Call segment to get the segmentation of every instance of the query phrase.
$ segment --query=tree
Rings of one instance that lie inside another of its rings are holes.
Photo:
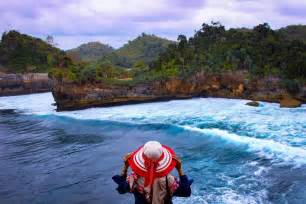
[[[53,46],[54,46],[54,40],[53,36],[49,35],[47,35],[46,40],[47,43]]]
[[[17,31],[13,30],[3,34],[1,39],[0,48],[0,64],[7,69],[8,72],[19,73],[23,73],[35,71],[36,72],[46,72],[50,71],[53,67],[58,65],[61,59],[65,54],[64,52],[54,47],[42,40],[37,38],[22,34]]]
[[[264,24],[260,24],[254,27],[253,29],[257,35],[259,39],[266,38],[269,34],[270,33],[274,32],[273,31],[269,25],[268,23],[262,23]]]
[[[140,60],[134,63],[132,71],[134,76],[137,76],[141,74],[147,70],[148,68],[144,61]]]

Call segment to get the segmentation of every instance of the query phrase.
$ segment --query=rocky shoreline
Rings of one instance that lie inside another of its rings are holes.
[[[306,86],[303,86],[300,91],[292,96],[286,89],[282,87],[280,78],[271,77],[252,79],[248,79],[246,72],[236,72],[228,72],[220,74],[211,74],[199,72],[189,77],[183,79],[175,78],[170,79],[144,83],[140,83],[135,85],[114,85],[99,83],[89,83],[81,84],[63,81],[57,79],[53,79],[52,88],[52,93],[56,102],[58,111],[83,109],[91,107],[98,107],[157,101],[162,101],[174,99],[183,99],[195,97],[218,97],[227,98],[248,99],[258,101],[279,102],[283,99],[291,100],[291,98],[302,103],[306,103]]]
[[[26,94],[36,93],[49,92],[51,89],[51,79],[48,78],[48,74],[44,73],[38,73],[16,74],[10,74],[0,73],[0,96],[8,96]]]

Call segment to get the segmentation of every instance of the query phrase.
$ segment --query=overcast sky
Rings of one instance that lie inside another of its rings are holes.
[[[195,29],[199,29],[203,22],[219,21],[227,27],[252,27],[260,23],[268,22],[272,28],[277,28],[292,24],[306,24],[306,0],[0,0],[0,33],[14,28],[20,32],[44,38],[48,35],[52,35],[60,48],[66,49],[75,47],[82,43],[92,41],[98,41],[109,44],[115,47],[120,47],[129,40],[134,38],[142,32],[153,34],[175,40],[178,34],[192,35]]]

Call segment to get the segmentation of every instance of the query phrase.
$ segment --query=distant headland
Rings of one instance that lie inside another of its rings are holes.
[[[297,106],[306,101],[306,26],[295,25],[276,30],[271,29],[269,25],[265,23],[256,26],[252,29],[238,28],[227,29],[217,21],[210,24],[204,23],[201,28],[189,39],[183,35],[179,35],[176,42],[161,38],[154,35],[142,34],[119,49],[97,42],[88,43],[74,49],[64,52],[53,46],[52,40],[45,41],[12,31],[3,34],[0,46],[0,71],[7,73],[48,73],[51,80],[51,88],[58,110],[69,110],[86,108],[96,106],[103,106],[195,97],[214,97],[237,98],[275,102],[295,100],[299,102]]]

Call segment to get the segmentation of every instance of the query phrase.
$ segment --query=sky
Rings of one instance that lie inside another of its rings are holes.
[[[282,27],[292,24],[306,24],[306,0],[0,0],[0,32],[2,33],[11,29],[45,39],[47,35],[52,35],[58,47],[65,50],[79,46],[82,43],[93,41],[99,41],[117,48],[141,34],[143,32],[175,40],[179,34],[184,34],[188,36],[192,36],[196,30],[200,29],[203,22],[208,23],[212,21],[219,21],[228,28],[237,27],[246,27],[251,28],[261,23],[268,22],[272,28],[276,29]]]

